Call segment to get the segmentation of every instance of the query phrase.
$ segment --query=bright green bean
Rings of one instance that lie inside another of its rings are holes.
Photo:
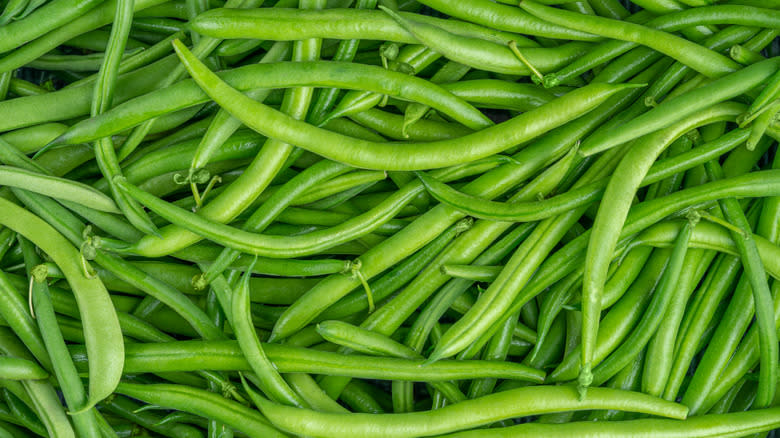
[[[388,437],[408,437],[424,435],[436,435],[471,428],[514,417],[576,409],[615,408],[649,413],[681,419],[685,417],[687,410],[684,406],[674,404],[637,393],[600,388],[594,389],[594,395],[585,401],[578,401],[575,388],[565,386],[553,387],[538,386],[516,389],[493,394],[447,406],[433,411],[396,414],[330,414],[281,406],[260,398],[260,409],[273,424],[291,433],[327,437],[336,437],[348,435],[356,437],[366,437],[380,435]]]

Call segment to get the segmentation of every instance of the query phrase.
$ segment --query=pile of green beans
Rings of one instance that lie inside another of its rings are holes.
[[[780,423],[780,0],[0,0],[0,437],[74,438],[391,437],[775,437]]]

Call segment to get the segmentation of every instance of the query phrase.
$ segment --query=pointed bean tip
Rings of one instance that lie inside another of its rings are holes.
[[[427,366],[436,362],[442,359],[443,355],[440,349],[436,348],[429,356],[421,365],[422,367]]]
[[[86,405],[74,411],[67,411],[68,415],[75,416],[83,413],[91,409],[97,405],[97,403],[101,401],[102,400],[95,400],[89,399],[91,400],[87,400]]]

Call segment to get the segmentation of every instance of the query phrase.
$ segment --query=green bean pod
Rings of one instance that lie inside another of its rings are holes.
[[[594,394],[584,401],[578,401],[575,388],[568,386],[539,386],[522,388],[496,393],[451,405],[433,411],[395,414],[331,414],[282,406],[260,398],[260,410],[275,425],[288,432],[304,436],[337,437],[343,436],[366,437],[380,435],[388,437],[410,437],[442,434],[476,427],[497,421],[516,417],[569,410],[614,408],[624,410],[637,411],[680,419],[684,419],[687,412],[686,407],[637,393],[601,388],[594,389]]]
[[[657,419],[645,419],[625,421],[590,422],[572,422],[565,424],[545,424],[529,423],[505,428],[477,430],[445,435],[449,438],[511,438],[543,436],[553,438],[562,438],[608,436],[616,438],[649,438],[655,436],[662,436],[670,438],[734,438],[774,429],[780,425],[780,408],[771,408],[745,412],[692,417],[684,421]]]
[[[124,345],[122,339],[121,330],[114,308],[102,283],[98,278],[87,278],[79,262],[81,255],[66,239],[49,225],[36,216],[8,201],[0,198],[0,223],[19,232],[48,254],[63,271],[76,296],[85,329],[85,336],[90,356],[89,400],[87,405],[78,409],[92,406],[112,393],[117,384],[122,373],[124,354]]]
[[[461,361],[442,361],[422,367],[424,360],[414,360],[368,356],[347,355],[319,350],[264,343],[263,347],[269,359],[280,373],[295,373],[299,372],[384,380],[429,381],[459,380],[488,377],[540,382],[545,378],[543,372],[521,364],[475,360]],[[243,355],[236,341],[181,341],[177,342],[128,344],[127,349],[125,373],[193,371],[205,368],[216,371],[250,371],[251,367]],[[84,349],[76,345],[71,351],[78,368],[83,370],[87,360]]]

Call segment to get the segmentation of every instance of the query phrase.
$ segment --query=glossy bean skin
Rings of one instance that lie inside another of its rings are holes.
[[[34,362],[27,360],[18,358],[6,357],[2,357],[0,360],[0,366],[3,370],[3,377],[12,380],[35,380],[47,378],[49,374]]]
[[[584,154],[591,154],[604,150],[653,131],[685,116],[710,105],[730,99],[754,87],[762,82],[775,72],[779,61],[775,58],[751,65],[736,72],[725,76],[706,85],[681,95],[676,98],[666,100],[653,109],[615,130],[591,137],[581,145]]]
[[[265,131],[277,122],[287,124],[292,131],[279,137],[332,159],[359,167],[392,170],[414,170],[420,168],[441,167],[465,162],[464,151],[442,152],[449,147],[447,141],[419,144],[387,145],[358,141],[326,132],[305,124],[281,118],[269,109],[242,99],[234,94],[240,94],[225,84],[216,76],[203,69],[204,66],[196,64],[179,45],[181,55],[187,59],[188,67],[197,71],[195,77],[201,79],[200,85],[206,87],[214,98],[226,106],[230,111],[231,105],[221,98],[231,96],[247,107],[240,112],[251,109],[255,112],[259,110],[271,117],[268,121],[269,125],[262,128],[249,120],[243,121],[259,131]],[[585,105],[596,105],[614,93],[623,90],[626,86],[615,86],[600,90],[594,89],[592,98],[571,95],[577,90],[538,109],[524,114],[506,123],[485,129],[459,140],[460,143],[472,143],[472,147],[467,154],[469,159],[481,158],[497,151],[493,150],[481,150],[480,140],[488,136],[498,136],[521,124],[526,128],[522,131],[543,127],[535,124],[535,118],[545,116],[544,128],[548,129],[556,125],[555,117],[563,115],[556,109],[552,109],[551,105],[568,103],[566,113],[569,118],[578,111],[571,105],[583,105],[582,110],[587,111]],[[303,138],[304,133],[319,138],[321,143],[332,142],[339,144],[341,151],[326,151]],[[519,143],[537,133],[513,130],[511,135],[505,137],[505,145]],[[358,153],[358,149],[369,150],[370,152]],[[350,159],[348,155],[356,153],[355,159]],[[457,153],[461,156],[458,160],[453,155]],[[503,145],[494,145],[493,148],[497,149]],[[588,96],[591,90],[582,92]],[[435,157],[431,155],[436,148]],[[532,120],[525,120],[527,115]]]
[[[452,117],[457,121],[472,129],[478,129],[493,125],[490,121],[465,101],[441,87],[416,77],[378,67],[329,61],[312,61],[308,62],[279,62],[258,64],[241,67],[220,74],[228,84],[238,89],[249,90],[260,88],[285,88],[303,85],[335,86],[348,89],[363,89],[404,99],[424,103]],[[150,118],[205,102],[208,97],[192,80],[185,80],[170,87],[135,98],[103,116],[87,120],[73,127],[57,141],[64,143],[76,143],[93,140],[98,137],[116,133]],[[376,77],[378,82],[367,83],[355,78],[368,75]],[[112,126],[105,126],[109,121]]]
[[[3,42],[0,48],[0,53],[8,52],[24,43],[32,40],[49,30],[64,24],[98,6],[100,2],[91,0],[79,0],[75,1],[65,1],[53,2],[38,10],[23,20],[19,20],[5,25],[0,32],[0,37]]]
[[[0,294],[2,294],[4,303],[0,309],[0,313],[8,326],[11,327],[15,334],[22,340],[26,347],[36,360],[46,369],[51,369],[51,361],[46,352],[46,348],[40,333],[35,327],[35,323],[29,312],[26,308],[24,302],[17,293],[9,278],[4,272],[0,271]]]
[[[593,226],[586,257],[583,279],[583,314],[582,385],[587,388],[590,377],[592,349],[598,327],[598,315],[600,307],[600,298],[606,278],[609,263],[620,235],[611,231],[623,228],[630,205],[641,180],[664,148],[693,127],[727,119],[737,112],[741,111],[740,106],[725,103],[710,108],[711,113],[704,112],[647,137],[641,141],[633,144],[611,177],[604,194],[606,201],[601,203]]]
[[[512,51],[504,44],[497,44],[475,38],[457,36],[438,27],[406,18],[384,7],[380,7],[406,30],[416,37],[419,41],[428,47],[442,54],[451,60],[466,65],[498,73],[521,75],[529,75],[533,72],[523,63],[519,63]],[[537,56],[536,52],[545,49],[525,48],[521,49],[529,64],[540,71],[549,71],[554,70],[582,54],[587,47],[587,43],[571,43],[560,47],[560,51],[547,50],[546,56]]]
[[[243,227],[246,230],[261,232],[269,223],[277,215],[295,198],[303,192],[328,178],[347,171],[349,167],[336,163],[323,161],[311,167],[292,179],[276,192],[259,208],[252,214]],[[208,282],[222,271],[240,255],[237,251],[225,249],[214,262],[207,272],[202,277],[203,281]]]
[[[97,210],[114,213],[120,213],[112,199],[86,185],[62,178],[53,177],[9,166],[0,166],[0,184],[11,187],[31,188],[35,192],[45,195],[78,203]]]
[[[548,425],[531,423],[505,428],[470,431],[447,435],[452,438],[497,438],[542,436],[554,438],[585,437],[598,437],[607,434],[612,437],[629,438],[648,438],[659,435],[671,438],[694,437],[723,438],[744,436],[748,434],[775,429],[779,423],[777,407],[760,410],[736,413],[692,417],[683,422],[671,420],[652,419],[606,422],[574,422],[563,425]]]
[[[257,336],[253,323],[250,306],[249,287],[249,279],[252,272],[247,272],[234,289],[229,319],[236,332],[236,337],[243,353],[252,367],[262,385],[263,390],[278,402],[299,407],[304,407],[308,405],[301,397],[292,390],[275,368],[268,358]]]
[[[736,71],[739,65],[725,56],[711,51],[683,38],[632,23],[558,10],[537,4],[529,0],[524,0],[519,7],[538,17],[554,23],[616,39],[625,39],[645,45],[680,61],[709,77],[717,77]]]
[[[63,89],[42,95],[24,97],[0,102],[0,106],[4,112],[8,111],[9,117],[5,118],[0,126],[0,130],[5,131],[46,122],[58,121],[89,114],[92,92],[91,82],[82,85]],[[151,64],[120,76],[114,102],[116,104],[154,89],[160,74],[175,65],[176,61],[173,57],[168,57]],[[126,86],[132,82],[133,87]]]
[[[117,392],[145,402],[180,410],[209,418],[215,418],[224,423],[253,437],[282,437],[287,436],[270,425],[266,419],[257,412],[243,405],[208,391],[193,388],[180,385],[151,385],[124,383],[120,383]]]
[[[35,309],[37,322],[52,361],[53,372],[67,403],[74,411],[87,404],[87,396],[69,354],[64,340],[56,321],[50,293],[46,284],[46,275],[41,275],[42,268],[33,268],[31,274],[33,283],[31,287],[33,309]],[[97,420],[94,412],[92,409],[72,415],[75,430],[81,435],[89,437],[99,436]]]
[[[595,37],[590,34],[576,31],[553,25],[517,9],[514,5],[508,6],[484,0],[470,0],[466,2],[455,4],[442,0],[425,0],[421,3],[446,14],[467,21],[472,21],[487,26],[507,31],[556,38],[560,37],[577,40],[591,40]]]
[[[525,380],[539,382],[543,380],[544,372],[520,364],[510,363],[495,363],[488,361],[447,361],[422,367],[423,360],[412,360],[392,358],[378,358],[370,356],[347,356],[336,353],[275,344],[262,344],[269,358],[281,373],[294,373],[298,372],[388,380],[427,381],[442,381],[489,377]],[[217,371],[250,371],[250,367],[240,350],[236,341],[181,341],[175,345],[169,342],[127,345],[126,372],[154,372],[191,371],[204,368],[204,361],[210,362],[207,368]],[[83,349],[79,346],[71,350],[78,368],[82,370],[86,360]]]
[[[113,1],[107,4],[98,5],[85,14],[17,49],[4,57],[0,63],[0,72],[20,67],[68,40],[84,33],[98,28],[112,22],[117,4]],[[162,3],[162,0],[142,1],[137,2],[133,5],[134,9],[139,10]]]
[[[683,226],[675,241],[669,261],[653,295],[652,299],[648,304],[647,312],[638,323],[636,329],[615,352],[599,364],[594,370],[593,380],[596,385],[601,385],[621,369],[630,364],[633,359],[649,341],[652,335],[656,330],[666,312],[669,303],[677,287],[681,272],[686,261],[690,263],[690,259],[686,260],[689,240],[695,224],[690,223]]]
[[[174,243],[171,241],[176,240],[176,245],[180,248],[187,244],[185,242],[189,241],[191,244],[193,237],[193,233],[188,233],[190,234],[184,233],[187,237],[185,238],[188,240],[183,240],[184,236],[181,231],[176,231],[176,233],[177,237],[171,237],[169,238],[171,242],[169,243]],[[387,152],[392,152],[392,156],[396,157],[397,156],[399,152],[403,152],[402,148],[408,145],[405,145],[401,148],[397,147],[400,145],[386,145],[390,148],[391,147],[392,149],[388,149]],[[543,106],[538,109],[528,113],[525,113],[525,115],[529,115],[533,114],[537,111],[541,112],[540,113],[536,115],[537,118],[543,114],[539,114],[542,113],[545,113],[552,109],[548,106]],[[230,214],[234,214],[236,213],[231,213],[235,210],[233,209],[225,209],[220,212],[221,215]],[[442,142],[431,142],[433,143],[428,143],[427,142],[426,147],[430,147],[436,145],[440,147]],[[165,251],[159,241],[155,242],[155,247],[163,251]],[[300,145],[301,143],[292,138],[286,138],[285,140]],[[217,201],[213,201],[207,206],[210,207],[216,208],[219,203],[215,202]],[[478,133],[474,134],[472,134],[479,137],[483,137],[486,130],[483,130]],[[514,142],[519,140],[519,139],[515,137],[516,138],[508,138],[506,139],[508,143]],[[496,126],[496,128],[501,127],[505,129],[510,128],[505,124],[500,125]],[[619,90],[616,90],[611,89],[605,93],[608,94],[612,94],[610,93],[615,92]],[[441,151],[437,149],[436,154],[438,156],[441,158]],[[459,159],[455,162],[459,162],[465,158],[461,156],[457,158]],[[414,150],[416,150],[418,155],[420,153],[421,149],[418,148]],[[380,158],[380,160],[378,161],[383,161],[385,165],[386,163],[387,165],[386,160]],[[340,147],[341,152],[345,150],[342,143],[342,147]],[[369,163],[362,162],[361,164],[363,165],[367,165]],[[317,129],[310,126],[307,128],[312,129]],[[364,142],[359,142],[359,143],[364,145],[366,143]],[[380,166],[384,168],[388,166],[382,165]],[[345,138],[339,137],[340,140],[343,140]],[[429,162],[429,163],[425,165],[429,165],[434,164]],[[589,103],[585,102],[580,100],[581,103]],[[596,102],[595,100],[594,102],[590,102],[590,103],[595,104]],[[397,167],[399,168],[403,168],[405,167],[399,166]],[[523,116],[520,116],[520,119],[523,119]],[[519,123],[521,120],[516,119]],[[395,163],[399,163],[397,159]],[[376,165],[380,165],[379,163],[375,163]],[[169,232],[173,233],[173,229]],[[170,231],[165,231],[166,234]],[[570,94],[566,96],[570,96],[572,94]],[[488,128],[491,129],[496,129],[494,128]],[[375,158],[379,158],[380,157],[373,157]],[[417,165],[422,164],[421,162]],[[445,164],[443,163],[438,163],[441,164]],[[559,116],[562,114],[558,114]],[[294,126],[298,127],[298,125]],[[305,125],[303,126],[307,126],[309,125]],[[471,150],[475,150],[477,149],[473,149]],[[372,151],[372,155],[374,155],[373,153]],[[368,166],[366,167],[370,167],[372,166]],[[211,209],[208,211],[212,211]],[[538,127],[541,128],[541,126]],[[205,73],[207,72],[202,72]],[[620,88],[622,87],[617,87]],[[556,102],[558,101],[557,99]],[[570,107],[569,110],[571,109]],[[546,109],[547,111],[544,110]],[[295,131],[298,132],[300,131]]]
[[[314,255],[327,248],[350,241],[367,233],[396,215],[400,210],[422,191],[422,187],[413,185],[409,189],[393,195],[375,209],[329,229],[314,232],[299,236],[274,236],[251,233],[214,222],[207,222],[199,216],[180,209],[173,210],[173,206],[140,190],[129,184],[120,182],[119,185],[133,197],[175,224],[185,227],[212,240],[236,250],[265,257],[286,258]],[[139,252],[131,246],[122,252]]]
[[[372,10],[361,10],[329,9],[318,11],[304,11],[292,9],[257,9],[241,11],[217,8],[202,14],[193,21],[192,26],[200,33],[222,38],[253,38],[275,40],[295,40],[304,38],[373,39],[413,44],[420,43],[415,37],[383,12]],[[415,18],[427,24],[433,24],[455,34],[500,43],[516,40],[519,46],[537,46],[535,42],[521,35],[488,28],[463,21],[445,20],[416,14]],[[294,32],[285,32],[278,28],[259,25],[265,21],[270,22],[293,22],[298,24]],[[231,26],[220,26],[219,22],[230,22]],[[402,17],[411,15],[402,11]],[[333,26],[336,21],[340,22],[340,26]]]
[[[492,197],[508,189],[510,182],[525,180],[534,167],[551,158],[550,151],[556,151],[561,154],[574,143],[579,136],[584,135],[596,121],[609,116],[610,110],[603,113],[591,114],[551,133],[543,139],[512,157],[525,164],[519,167],[511,166],[503,166],[487,174],[470,184],[464,190],[473,194],[482,193],[482,196]],[[371,276],[381,271],[386,263],[393,260],[388,257],[392,250],[393,258],[402,256],[408,250],[408,244],[401,240],[407,236],[430,235],[432,230],[437,232],[462,217],[449,207],[438,206],[387,241],[387,245],[380,245],[376,250],[362,256],[364,275]],[[348,279],[331,277],[313,289],[305,298],[336,300],[358,285]],[[297,317],[285,322],[285,325],[299,324]],[[619,103],[610,102],[609,110],[619,107]],[[276,329],[284,336],[285,329],[279,324]],[[413,307],[413,302],[407,302],[405,306]],[[627,97],[621,95],[619,101]],[[630,95],[633,90],[625,93]],[[393,325],[400,323],[396,320]],[[539,151],[549,151],[544,153]]]
[[[353,414],[344,415],[321,413],[309,410],[302,410],[281,406],[264,399],[260,400],[260,409],[272,423],[285,430],[296,434],[334,437],[346,434],[357,437],[366,437],[380,435],[391,437],[408,437],[424,435],[433,435],[471,428],[503,419],[540,413],[611,406],[626,410],[639,410],[676,418],[685,418],[687,411],[685,407],[639,394],[602,388],[597,389],[598,394],[584,401],[578,401],[575,388],[565,386],[559,387],[541,387],[522,388],[496,393],[427,412],[377,415]]]
[[[91,352],[90,366],[94,371],[93,377],[90,381],[89,406],[110,395],[117,383],[122,372],[124,346],[121,337],[121,331],[114,308],[108,298],[108,294],[100,280],[94,278],[90,279],[85,276],[79,263],[81,255],[64,237],[36,216],[10,202],[0,199],[2,206],[2,223],[22,234],[51,256],[65,273],[76,294],[85,327],[86,342]]]
[[[741,233],[734,233],[734,239],[742,260],[745,273],[749,280],[753,294],[753,298],[756,317],[760,337],[761,361],[759,384],[759,391],[755,404],[759,407],[767,407],[773,398],[777,380],[778,346],[770,288],[766,280],[766,273],[755,243],[750,237],[752,233],[751,227],[741,207],[735,198],[725,198],[719,202],[725,218],[741,230]],[[719,163],[712,161],[705,164],[705,168],[710,179],[717,180],[723,178],[723,170]],[[749,237],[741,239],[745,234]]]
[[[704,24],[714,23],[721,24],[731,23],[746,26],[754,26],[763,27],[761,23],[773,26],[765,21],[777,20],[777,12],[769,9],[756,9],[747,7],[728,5],[718,5],[685,10],[657,17],[644,23],[645,26],[668,32],[672,32],[686,28],[686,25],[697,23]],[[546,75],[545,84],[550,85],[565,82],[575,76],[584,72],[590,64],[585,62],[586,56],[571,65],[554,74]],[[612,57],[631,49],[636,43],[626,41],[610,40],[599,45],[588,55],[596,59],[600,56]],[[715,39],[716,34],[700,43],[704,46],[717,51],[721,49],[710,45]]]
[[[718,225],[702,222],[694,230],[691,237],[691,246],[699,248],[711,249],[733,255],[738,255],[738,251],[732,237],[730,237],[728,230]],[[677,220],[655,224],[636,236],[635,244],[645,244],[662,247],[668,246],[671,239],[670,235],[678,230],[680,224]],[[780,247],[773,243],[768,241],[760,236],[754,234],[753,238],[756,243],[761,259],[764,263],[767,273],[774,278],[780,277],[780,263],[776,262],[774,258],[776,254],[780,253]]]

